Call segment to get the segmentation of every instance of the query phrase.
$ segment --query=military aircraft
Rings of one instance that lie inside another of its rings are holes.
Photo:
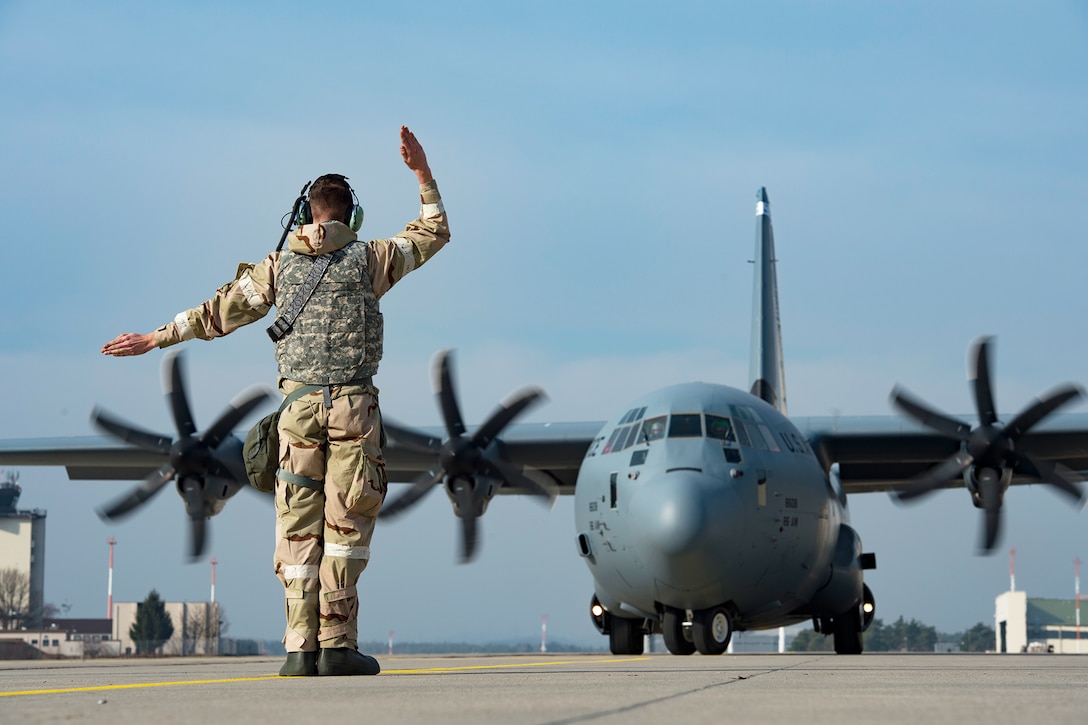
[[[470,561],[477,547],[477,523],[495,494],[575,495],[576,547],[595,579],[589,614],[615,654],[641,654],[646,634],[662,633],[668,651],[677,655],[724,653],[735,631],[767,629],[811,620],[817,631],[832,635],[836,653],[861,653],[863,632],[873,620],[876,602],[862,575],[877,565],[848,519],[847,495],[882,490],[906,502],[941,488],[963,487],[982,514],[980,550],[990,553],[999,538],[1003,497],[1010,484],[1044,482],[1083,505],[1082,472],[1088,470],[1088,415],[1053,415],[1084,392],[1069,383],[1049,391],[1004,423],[994,408],[987,337],[972,345],[968,362],[978,421],[974,426],[939,411],[897,387],[890,401],[906,417],[788,418],[770,205],[765,188],[757,192],[751,379],[748,391],[709,383],[678,384],[639,397],[606,422],[547,424],[514,423],[517,417],[544,398],[539,388],[513,392],[481,425],[471,429],[463,422],[448,352],[437,355],[432,375],[444,429],[414,429],[387,419],[387,470],[390,480],[412,484],[385,504],[383,518],[401,516],[437,486],[445,489],[462,524],[462,559]],[[110,436],[0,442],[0,465],[65,465],[70,479],[143,479],[140,485],[99,512],[107,519],[128,515],[174,480],[191,522],[191,555],[198,558],[204,550],[206,521],[246,484],[239,439],[231,432],[268,394],[256,388],[242,393],[204,432],[198,432],[189,407],[180,357],[166,355],[163,383],[178,437],[152,433],[96,410],[91,419]]]

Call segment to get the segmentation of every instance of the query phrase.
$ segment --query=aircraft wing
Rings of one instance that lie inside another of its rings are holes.
[[[792,418],[826,468],[835,463],[839,463],[839,476],[846,494],[892,490],[902,487],[912,479],[955,455],[960,449],[960,442],[932,431],[905,418],[894,416],[865,416],[861,417],[828,417]],[[1076,472],[1088,472],[1088,414],[1053,415],[1017,441],[1016,450],[1039,460],[1060,464]],[[1013,476],[1012,484],[1038,483],[1037,479],[1017,474]],[[943,487],[954,488],[963,486],[962,478],[956,477]]]
[[[106,435],[57,438],[15,439],[0,441],[0,466],[63,466],[71,480],[140,480],[163,464],[167,456],[119,443]],[[586,450],[603,424],[599,422],[566,423],[512,424],[495,443],[501,458],[512,465],[525,468],[529,475],[543,475],[556,486],[560,495],[573,493],[578,471]],[[390,437],[385,450],[389,480],[393,482],[410,482],[433,465],[437,457],[405,447]],[[442,439],[443,431],[439,428],[422,428],[420,432]],[[516,489],[504,487],[499,493],[524,493]]]
[[[0,466],[65,466],[70,480],[140,480],[160,466],[166,460],[165,456],[134,447],[119,444],[116,439],[104,436],[84,436],[59,438],[14,439],[0,441]]]

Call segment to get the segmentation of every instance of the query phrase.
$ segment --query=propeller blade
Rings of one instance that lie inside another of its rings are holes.
[[[473,495],[473,489],[469,481],[463,479],[459,479],[454,482],[454,490],[462,524],[462,538],[461,563],[469,563],[475,555],[477,536],[477,519],[475,503]]]
[[[904,502],[926,495],[943,486],[949,481],[961,475],[973,462],[974,458],[965,451],[961,450],[951,457],[917,477],[910,483],[903,488],[895,491],[891,494],[898,500]]]
[[[203,488],[199,482],[191,478],[186,478],[182,480],[181,490],[190,520],[190,560],[196,560],[202,556],[206,542],[206,517],[204,509]]]
[[[990,554],[993,550],[999,538],[1001,529],[1001,513],[1000,506],[996,508],[986,508],[983,513],[984,521],[984,525],[981,544],[981,552]]]
[[[255,409],[268,400],[271,395],[266,388],[257,386],[244,391],[229,403],[228,408],[220,416],[201,436],[201,441],[213,449],[217,448],[225,437],[246,417]]]
[[[510,422],[524,411],[544,398],[545,394],[541,389],[533,387],[527,387],[513,393],[503,400],[487,421],[472,435],[472,442],[481,450],[487,447]]]
[[[969,425],[936,410],[914,397],[904,389],[897,385],[893,389],[891,396],[891,402],[901,411],[921,424],[951,438],[962,441],[967,439],[972,429]]]
[[[989,348],[992,338],[988,336],[983,336],[976,339],[972,344],[969,360],[973,360],[973,368],[969,370],[969,378],[973,387],[976,406],[980,424],[984,426],[992,426],[997,420],[996,411],[992,391],[989,360]]]
[[[165,484],[174,478],[174,470],[168,462],[146,477],[142,484],[108,506],[99,510],[99,517],[109,520],[114,520],[123,516],[145,503],[161,490]]]
[[[1084,391],[1079,385],[1065,384],[1054,389],[1041,398],[1037,398],[1035,402],[1021,412],[1005,427],[1004,432],[1009,439],[1014,441],[1051,413],[1068,403],[1080,397]]]
[[[992,552],[998,540],[1001,527],[1002,488],[998,473],[992,470],[983,470],[978,476],[979,495],[982,501],[984,522],[980,551],[987,554]]]
[[[387,418],[383,418],[382,424],[388,434],[398,445],[420,453],[436,453],[442,450],[442,441],[394,422]]]
[[[96,407],[92,412],[92,423],[101,430],[123,441],[155,453],[169,454],[172,442],[171,438],[147,431],[114,417],[105,411]]]
[[[1083,504],[1085,500],[1081,477],[1072,470],[1058,463],[1036,458],[1023,453],[1016,453],[1015,458],[1015,471],[1035,478],[1042,483],[1053,486],[1070,497],[1076,504]]]
[[[192,435],[197,431],[185,390],[183,378],[183,356],[179,353],[167,353],[163,362],[163,388],[167,398],[179,436],[184,438]]]
[[[558,487],[553,484],[550,487],[528,476],[522,471],[504,461],[484,459],[481,464],[481,474],[502,480],[509,486],[526,490],[530,495],[544,499],[552,506],[558,497]]]
[[[392,519],[402,514],[426,495],[444,477],[445,472],[441,465],[436,463],[427,471],[417,477],[410,489],[395,499],[384,504],[379,513],[379,518]]]
[[[444,350],[437,355],[432,366],[432,375],[435,392],[446,428],[450,438],[457,438],[465,433],[465,428],[452,382],[452,350]]]

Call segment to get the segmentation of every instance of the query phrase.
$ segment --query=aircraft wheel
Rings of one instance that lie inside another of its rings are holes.
[[[832,623],[832,629],[834,641],[834,649],[837,654],[861,654],[863,650],[861,619],[859,607],[853,607],[845,612],[833,618]]]
[[[695,612],[692,625],[692,636],[694,645],[699,654],[710,655],[717,655],[725,652],[730,642],[733,626],[729,611],[725,607],[719,606],[706,610]]]
[[[630,619],[615,616],[611,617],[610,643],[610,651],[615,655],[642,655],[644,647],[644,632],[641,624],[643,620]]]
[[[692,655],[696,650],[692,637],[691,628],[685,628],[684,623],[686,616],[686,611],[670,608],[666,608],[662,622],[662,633],[666,647],[671,654],[678,655]]]

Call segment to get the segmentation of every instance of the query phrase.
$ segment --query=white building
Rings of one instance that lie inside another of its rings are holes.
[[[221,622],[218,602],[164,602],[165,611],[170,617],[174,629],[173,636],[161,647],[161,654],[170,656],[185,655],[203,655],[214,656],[220,654],[219,637]],[[136,620],[137,610],[141,603],[135,602],[114,602],[112,639],[120,641],[120,655],[136,655],[137,648],[129,633]]]
[[[45,544],[45,511],[36,509],[19,511],[16,507],[22,489],[17,483],[17,474],[0,470],[0,570],[11,569],[26,573],[29,578],[29,600],[27,608],[30,618],[22,625],[39,629],[42,625],[42,607],[44,602]]]
[[[1008,591],[998,596],[995,601],[995,647],[997,652],[1049,652],[1069,654],[1088,654],[1088,630],[1083,631],[1079,625],[1077,602],[1073,600],[1030,598],[1022,591]]]

